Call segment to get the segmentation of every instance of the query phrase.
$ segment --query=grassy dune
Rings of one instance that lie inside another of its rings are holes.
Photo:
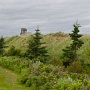
[[[46,42],[47,49],[49,54],[50,54],[50,56],[60,57],[60,56],[62,53],[62,49],[64,49],[68,44],[69,46],[72,41],[70,39],[69,35],[61,32],[56,32],[58,33],[54,33],[48,34],[43,36],[42,42]],[[8,50],[9,47],[13,45],[17,48],[22,49],[20,50],[25,51],[27,47],[28,43],[27,45],[27,41],[28,41],[30,36],[28,35],[24,35],[22,36],[17,36],[7,37],[6,36],[5,41],[7,45],[8,46],[10,46],[6,49]],[[78,51],[79,56],[83,54],[81,53],[84,53],[90,46],[90,35],[83,35],[82,39],[81,37],[82,41],[84,41],[84,44]]]

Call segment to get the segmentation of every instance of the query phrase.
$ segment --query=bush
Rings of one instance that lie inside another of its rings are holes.
[[[79,73],[83,73],[83,67],[79,61],[74,61],[74,63],[73,61],[69,67],[68,68],[69,73],[70,72]]]
[[[19,49],[17,49],[13,46],[12,45],[6,54],[8,56],[20,56],[21,50]]]
[[[23,59],[25,60],[21,59],[23,58],[19,58],[17,57],[14,56],[10,57],[0,57],[0,66],[1,66],[14,71],[18,73],[22,73],[23,70],[26,72],[27,70],[28,64],[28,60]],[[25,69],[26,67],[26,70],[24,70]]]
[[[60,58],[54,57],[50,59],[49,62],[51,64],[55,66],[62,66],[62,60],[58,59]]]
[[[33,83],[39,90],[50,90],[53,84],[54,85],[56,82],[57,78],[59,75],[59,73],[55,74],[57,73],[52,73],[56,71],[55,70],[53,66],[48,64],[49,65],[46,65],[42,63],[33,63],[31,67],[30,66],[30,71],[28,72],[30,72],[27,77],[28,78],[26,82],[25,81],[26,86],[32,87]],[[25,77],[26,79],[26,76]],[[43,87],[45,88],[42,88]]]
[[[90,86],[90,78],[87,79],[81,75],[83,78],[83,80],[77,79],[79,78],[72,79],[72,77],[68,76],[69,77],[60,78],[58,79],[56,84],[54,85],[52,90],[89,90]]]

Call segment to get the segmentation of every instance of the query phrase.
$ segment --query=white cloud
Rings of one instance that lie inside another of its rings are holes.
[[[38,26],[36,25],[40,25],[42,32],[47,32],[47,34],[50,30],[55,31],[55,30],[58,31],[57,29],[59,28],[63,28],[61,29],[66,32],[70,32],[71,29],[72,31],[72,26],[73,24],[76,20],[78,18],[82,26],[85,30],[85,31],[82,28],[82,32],[83,32],[88,31],[90,34],[90,31],[86,29],[90,29],[90,25],[89,27],[90,21],[90,15],[89,17],[90,11],[90,4],[89,6],[90,1],[88,0],[81,0],[83,1],[77,0],[0,0],[0,33],[2,36],[3,32],[7,32],[9,36],[10,35],[13,33],[10,34],[9,31],[12,32],[16,33],[17,35],[18,30],[23,27],[32,28]],[[31,31],[33,32],[35,28]],[[6,33],[5,35],[7,35]]]
[[[85,25],[81,28],[90,28],[90,25]]]

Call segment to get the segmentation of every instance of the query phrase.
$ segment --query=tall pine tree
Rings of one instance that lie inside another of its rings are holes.
[[[73,25],[74,29],[71,34],[69,34],[71,38],[72,42],[73,43],[69,45],[71,46],[67,46],[64,50],[63,48],[63,56],[64,60],[63,63],[66,67],[69,65],[70,65],[70,63],[77,59],[77,55],[76,51],[82,46],[83,43],[84,45],[83,41],[79,40],[81,39],[79,38],[83,36],[80,34],[79,33],[79,29],[80,25],[76,22],[77,23]],[[65,65],[65,64],[66,64],[67,65]]]
[[[41,42],[42,36],[40,32],[39,31],[41,30],[38,29],[36,30],[34,31],[36,31],[34,35],[33,34],[32,38],[28,43],[28,49],[26,53],[26,55],[29,59],[34,60],[38,61],[36,60],[39,59],[39,61],[44,62],[46,62],[46,59],[48,55],[47,54],[47,50],[45,48],[47,47],[43,45],[46,44]]]

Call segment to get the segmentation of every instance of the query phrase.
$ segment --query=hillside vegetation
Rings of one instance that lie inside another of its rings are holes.
[[[51,54],[55,55],[59,55],[63,48],[70,43],[70,39],[68,34],[65,34],[61,32],[57,32],[59,33],[54,33],[48,34],[43,36],[42,42],[46,42],[45,43],[47,47],[48,52]],[[10,46],[6,49],[9,49],[12,45],[19,49],[22,49],[20,50],[25,51],[27,48],[28,43],[27,43],[29,39],[31,36],[27,35],[23,35],[19,36],[15,36],[9,37],[5,37],[5,42],[7,46]],[[53,52],[56,51],[55,53]],[[54,53],[51,53],[52,52]]]
[[[19,36],[5,37],[5,46],[6,46],[4,54],[0,56],[0,66],[4,67],[15,72],[15,73],[20,74],[19,82],[29,87],[30,87],[31,90],[89,90],[90,88],[90,35],[84,35],[80,38],[84,43],[77,51],[77,57],[75,58],[76,60],[71,63],[68,67],[64,67],[62,55],[63,55],[63,49],[72,44],[72,41],[69,35],[62,32],[53,33],[45,35],[42,35],[42,40],[40,35],[38,32],[35,34],[38,34],[36,38],[35,36],[33,40],[32,37],[33,36],[35,35],[23,35]],[[48,53],[47,57],[48,55],[49,57],[47,58],[42,57],[47,54],[44,51],[44,46],[46,46],[46,49]],[[27,53],[26,54],[28,47],[29,45],[29,52]],[[37,55],[38,57],[33,56],[33,54]],[[41,50],[40,52],[36,49],[40,49]],[[39,42],[39,43],[37,42],[38,40]],[[38,53],[35,52],[38,51]],[[46,62],[43,61],[46,60]],[[38,47],[37,45],[38,43]],[[35,46],[36,44],[36,48]],[[43,53],[42,51],[43,49]],[[40,40],[42,41],[39,41]],[[44,42],[46,43],[43,43]],[[35,53],[32,53],[33,52]]]
[[[54,33],[48,34],[43,36],[42,42],[46,42],[45,43],[47,47],[48,52],[50,56],[60,57],[60,56],[62,53],[62,49],[64,48],[71,43],[71,39],[70,39],[69,35],[61,32],[56,32],[58,33]],[[5,42],[7,46],[9,46],[6,50],[10,48],[12,46],[14,46],[18,49],[22,50],[23,51],[21,52],[26,51],[28,43],[28,41],[31,36],[27,35],[23,35],[19,36],[15,36],[9,37],[5,37]],[[90,46],[90,35],[83,35],[81,39],[83,40],[84,44],[78,51],[80,57],[81,55],[82,57],[82,55],[86,50],[87,52],[87,50]]]

